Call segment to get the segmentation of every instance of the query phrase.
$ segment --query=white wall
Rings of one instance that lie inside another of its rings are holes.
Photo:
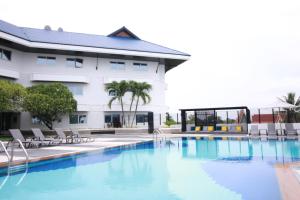
[[[22,52],[9,48],[0,45],[0,48],[6,49],[12,51],[11,61],[5,61],[0,59],[0,69],[12,70],[20,73],[20,77],[15,81],[24,85],[27,86],[38,83],[31,81],[33,74],[56,75],[60,77],[60,78],[65,76],[65,81],[70,81],[70,76],[79,77],[85,77],[88,83],[75,83],[83,85],[83,95],[74,97],[78,102],[78,109],[81,111],[86,111],[88,116],[87,124],[73,125],[69,125],[69,120],[67,115],[57,126],[66,127],[75,126],[89,128],[104,128],[104,111],[122,111],[118,102],[116,102],[112,105],[112,109],[108,108],[107,103],[111,97],[104,91],[105,83],[115,80],[132,80],[149,82],[153,88],[150,94],[152,98],[151,103],[139,107],[139,111],[151,111],[155,113],[164,113],[168,110],[165,104],[165,92],[166,88],[165,77],[165,69],[164,65],[160,65],[156,74],[156,71],[158,64],[157,62],[126,60],[118,60],[114,59],[98,58],[90,57],[75,57],[84,59],[82,68],[70,67],[66,65],[66,58],[73,57],[64,55],[44,54],[30,53]],[[56,57],[56,63],[53,65],[37,65],[37,56],[52,56]],[[21,129],[28,129],[32,127],[31,118],[28,113],[22,113],[21,120]],[[126,63],[125,70],[113,70],[110,65],[110,61],[122,61]],[[140,62],[148,64],[148,71],[136,71],[133,66],[133,62]],[[128,110],[130,102],[130,94],[124,100],[125,106],[125,110]],[[98,64],[98,70],[96,70],[97,62]]]

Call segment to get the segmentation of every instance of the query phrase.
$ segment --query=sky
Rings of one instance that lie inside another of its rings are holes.
[[[33,0],[20,1],[14,0],[5,1],[0,0],[0,19],[19,26],[39,28],[49,25],[54,29],[61,27],[66,31],[106,35],[121,27],[125,26],[142,39],[191,54],[191,59],[166,73],[166,80],[168,87],[166,94],[166,103],[172,113],[181,108],[225,106],[236,106],[263,107],[270,104],[288,92],[295,92],[300,96],[300,0],[294,0],[194,0],[116,0],[112,1],[92,0],[79,1],[75,0],[53,0],[49,1]]]

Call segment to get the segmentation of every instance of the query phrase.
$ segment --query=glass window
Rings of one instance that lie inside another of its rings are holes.
[[[45,64],[47,58],[43,56],[38,56],[37,60],[37,64]]]
[[[144,119],[146,119],[145,115],[137,114],[136,117],[136,123],[143,123],[147,121]]]
[[[72,124],[83,124],[87,123],[87,115],[83,114],[73,114],[69,116],[69,123]]]
[[[119,62],[111,61],[110,64],[111,64],[111,68],[115,70],[125,70],[125,62]]]
[[[38,56],[37,59],[37,64],[42,65],[51,65],[55,64],[56,60],[56,58],[54,57],[40,56]]]
[[[10,62],[11,58],[11,51],[6,50],[4,49],[0,49],[0,59],[7,60],[9,60]]]
[[[54,63],[55,65],[56,59],[55,57],[47,57],[47,64],[53,65]]]
[[[81,95],[79,96],[83,95],[83,85],[79,84],[66,84],[66,85],[70,91],[71,91],[74,96],[78,96]]]
[[[82,68],[83,64],[83,59],[77,58],[68,58],[66,59],[67,65],[68,66],[78,68]]]
[[[109,96],[116,96],[116,91],[114,90],[110,90],[109,92]]]
[[[0,49],[0,59],[7,60],[9,60],[10,62],[11,58],[11,51],[6,50],[4,49]]]
[[[111,117],[111,115],[105,115],[105,123],[111,123],[112,122]]]
[[[87,116],[85,115],[80,115],[78,116],[79,120],[78,119],[79,124],[85,124],[87,121]]]
[[[34,116],[32,118],[32,124],[35,125],[41,125],[42,123],[42,122],[38,117]]]
[[[70,115],[69,118],[69,123],[72,124],[78,124],[78,115]]]
[[[148,69],[148,65],[145,63],[133,63],[134,69],[134,70],[139,71],[147,71]]]

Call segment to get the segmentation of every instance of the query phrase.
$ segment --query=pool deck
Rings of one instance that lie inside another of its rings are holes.
[[[99,135],[93,135],[96,141],[92,142],[75,144],[62,144],[54,146],[47,146],[39,148],[33,148],[27,149],[29,156],[29,162],[33,162],[68,156],[92,151],[103,150],[107,148],[117,147],[122,146],[128,146],[143,142],[154,140],[164,140],[169,138],[184,137],[209,137],[207,138],[219,137],[223,139],[231,138],[235,138],[239,139],[248,138],[248,135],[226,134],[159,134],[156,139],[155,135],[144,134],[103,134]],[[295,163],[288,163],[284,165],[279,164],[275,166],[281,192],[283,200],[299,200],[300,194],[300,162]],[[24,163],[25,159],[24,153],[18,147],[15,150],[14,164],[20,164]],[[2,150],[0,153],[0,167],[4,167],[8,165],[7,158],[4,152]]]
[[[300,194],[300,162],[294,162],[296,163],[291,163],[283,165],[279,164],[275,166],[277,178],[278,179],[279,185],[281,191],[282,197],[285,200],[299,200]]]

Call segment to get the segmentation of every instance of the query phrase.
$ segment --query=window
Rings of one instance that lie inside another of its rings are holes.
[[[72,124],[83,124],[87,123],[87,116],[84,114],[73,114],[69,116],[69,123]]]
[[[32,118],[32,124],[35,125],[42,125],[43,123],[42,122],[38,117],[34,116]]]
[[[111,64],[111,68],[115,70],[125,70],[125,62],[119,62],[111,61],[110,64]]]
[[[56,58],[54,57],[42,56],[38,56],[37,59],[37,64],[42,65],[51,65],[55,64],[56,60]]]
[[[105,123],[112,123],[111,115],[105,115]]]
[[[0,49],[0,59],[5,60],[9,60],[10,62],[11,58],[11,51],[6,50],[4,49]]]
[[[148,65],[145,63],[133,63],[134,69],[134,70],[139,71],[147,71],[148,69]]]
[[[78,68],[82,68],[83,66],[83,59],[77,58],[67,58],[66,60],[67,66],[72,67]]]
[[[72,93],[74,96],[79,96],[83,95],[83,85],[79,84],[65,84]]]
[[[137,114],[136,117],[136,123],[144,123],[148,121],[148,119],[147,115],[139,114]]]
[[[116,96],[117,95],[115,90],[109,90],[109,96]]]

